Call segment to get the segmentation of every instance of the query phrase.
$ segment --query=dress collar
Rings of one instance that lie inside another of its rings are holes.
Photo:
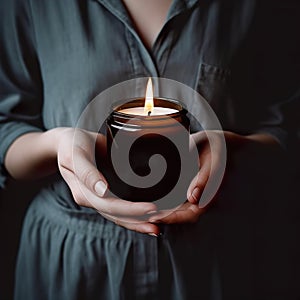
[[[96,1],[100,3],[113,14],[118,18],[125,23],[130,26],[132,26],[132,22],[122,1],[123,0],[94,0],[92,1]],[[167,21],[169,20],[175,16],[191,8],[199,2],[201,1],[197,0],[173,0],[169,11],[167,17]]]

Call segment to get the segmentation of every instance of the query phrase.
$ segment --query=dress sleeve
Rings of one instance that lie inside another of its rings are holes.
[[[300,131],[300,124],[299,120],[300,110],[300,39],[299,31],[300,25],[300,5],[299,1],[287,0],[285,1],[275,0],[273,1],[258,1],[258,8],[254,18],[252,29],[243,47],[236,63],[235,82],[235,86],[237,93],[237,99],[245,99],[241,103],[239,109],[241,113],[239,117],[241,125],[243,123],[243,132],[250,133],[256,133],[261,132],[270,134],[278,140],[284,150],[295,152],[295,149],[299,149]]]
[[[274,136],[286,150],[291,150],[299,145],[300,125],[299,119],[300,109],[300,86],[299,82],[300,76],[300,36],[298,31],[300,26],[300,5],[298,1],[288,0],[283,2],[278,0],[271,2],[261,3],[262,8],[260,18],[260,25],[256,29],[259,34],[259,38],[256,43],[256,60],[259,64],[258,68],[260,71],[256,74],[257,96],[261,96],[267,101],[267,107],[261,110],[258,115],[260,119],[258,131],[268,133]]]
[[[25,0],[0,1],[0,187],[3,187],[8,175],[4,166],[4,160],[7,150],[14,140],[25,133],[43,130],[42,118],[41,114],[42,106],[42,83],[37,54],[31,13],[29,3]]]

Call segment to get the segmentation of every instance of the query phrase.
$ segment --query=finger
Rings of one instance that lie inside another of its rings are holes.
[[[107,214],[101,213],[99,214],[103,215],[106,219],[113,221],[116,224],[125,228],[131,230],[141,233],[150,234],[148,235],[158,236],[160,232],[159,228],[157,225],[149,223],[150,222],[139,221],[134,219],[124,218],[115,217]]]
[[[84,195],[91,206],[100,212],[100,211],[104,213],[116,216],[142,216],[157,210],[156,205],[151,202],[132,202],[112,197],[98,197],[95,195],[83,185],[81,185],[81,189],[84,193]]]
[[[226,155],[226,150],[223,146],[222,141],[222,135],[217,132],[211,132],[208,134],[209,140],[209,146],[206,142],[203,151],[199,150],[200,152],[199,156],[200,160],[200,165],[202,161],[204,165],[201,167],[197,175],[191,183],[187,193],[188,199],[191,203],[197,203],[202,207],[208,204],[213,198],[219,186],[215,184],[219,182],[223,179],[222,166],[224,158],[224,150]],[[205,188],[205,198],[201,199]]]
[[[116,216],[142,216],[157,210],[156,205],[151,202],[132,202],[113,197],[97,197],[94,193],[87,189],[85,185],[79,181],[77,181],[77,185],[78,184],[82,192],[83,196],[86,200],[89,204],[89,206],[97,210],[97,211]]]
[[[157,208],[155,204],[151,202],[133,202],[127,201],[112,197],[107,197],[103,198],[99,197],[89,190],[71,171],[67,169],[63,169],[62,174],[65,180],[70,188],[75,201],[79,205],[88,207],[96,209],[97,211],[117,216],[143,216],[157,210]]]
[[[184,209],[181,207],[183,207],[185,203],[183,203],[173,208],[169,209],[160,210],[156,212],[154,212],[150,214],[145,216],[146,220],[150,222],[155,222],[157,220],[161,220],[173,213],[173,212],[177,210]]]
[[[106,180],[100,171],[96,167],[94,158],[94,154],[92,150],[90,152],[80,147],[73,147],[73,154],[74,172],[76,176],[87,188],[98,196],[103,197],[107,191],[108,185]]]
[[[74,200],[78,205],[88,207],[92,207],[89,201],[88,201],[78,183],[78,179],[76,177],[73,172],[63,166],[60,165],[59,168],[62,176],[69,187],[72,194]]]
[[[194,204],[198,203],[205,187],[207,182],[210,175],[211,166],[209,161],[205,162],[204,163],[197,174],[193,179],[189,186],[187,193],[187,199],[190,203]]]
[[[99,199],[92,198],[87,199],[94,207],[96,209],[105,213],[117,216],[143,216],[152,212],[156,210],[155,204],[148,202],[132,202],[115,198],[97,198]]]
[[[95,152],[95,148],[97,148],[97,154],[103,155],[105,151],[106,139],[104,135],[92,132],[89,132],[81,129],[77,129],[74,134],[73,138],[72,153],[72,164],[67,164],[63,166],[73,171],[80,181],[82,181],[89,189],[95,193],[100,196],[104,196],[108,186],[106,181],[104,177],[101,172],[100,173],[96,166]]]
[[[159,217],[152,218],[148,221],[155,223],[173,224],[192,223],[198,221],[199,217],[202,213],[204,213],[205,209],[201,208],[196,204],[192,204],[188,203],[190,205],[188,206],[184,206],[179,209],[175,210],[171,213],[161,219],[157,218]]]
[[[142,220],[131,218],[130,217],[131,214],[137,214],[140,212],[134,210],[130,211],[130,210],[126,212],[126,217],[120,215],[120,214],[116,217],[103,212],[96,209],[98,212],[106,218],[127,229],[136,231],[137,232],[144,233],[155,236],[158,236],[160,232],[158,226]],[[78,180],[74,174],[68,170],[63,171],[63,177],[69,186],[72,186],[71,191],[74,198],[78,204],[84,206],[88,207],[95,208],[87,198],[85,193],[83,191],[83,186],[79,187]],[[150,210],[153,210],[153,206],[151,206]],[[144,210],[142,210],[142,214],[145,214]],[[117,214],[121,212],[116,211]]]

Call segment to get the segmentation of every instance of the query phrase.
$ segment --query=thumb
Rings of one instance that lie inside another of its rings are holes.
[[[90,160],[90,155],[83,149],[79,147],[74,147],[73,152],[74,172],[76,176],[88,189],[98,196],[103,197],[106,193],[108,186],[107,182],[103,175],[96,167],[95,163]]]
[[[200,169],[198,173],[196,175],[191,182],[187,191],[187,199],[190,203],[195,204],[199,203],[202,194],[208,180],[210,172],[210,165],[207,161]]]

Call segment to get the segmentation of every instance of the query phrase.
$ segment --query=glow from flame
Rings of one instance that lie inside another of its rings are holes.
[[[149,78],[147,83],[146,94],[145,99],[144,112],[147,116],[148,113],[148,115],[152,113],[154,108],[153,91],[153,86],[151,78]]]

